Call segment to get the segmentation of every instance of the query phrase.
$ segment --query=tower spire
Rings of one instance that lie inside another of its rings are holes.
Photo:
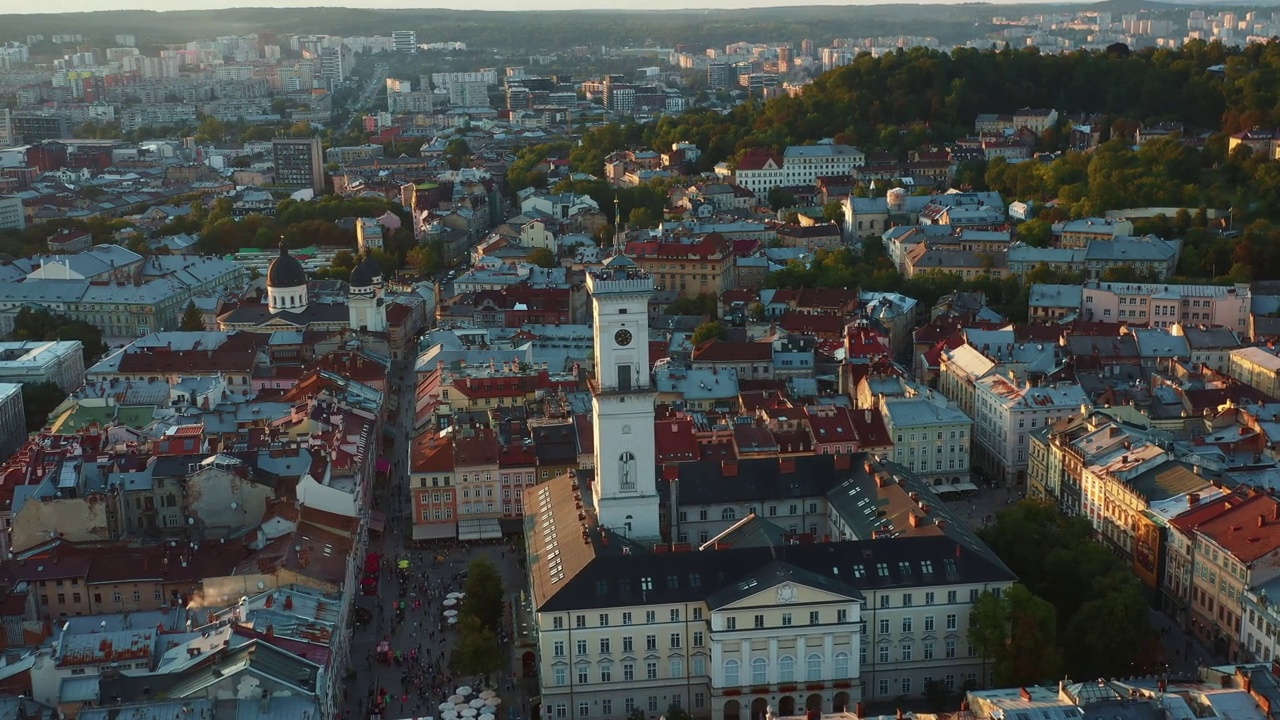
[[[623,255],[623,244],[622,240],[624,231],[622,219],[620,215],[619,201],[616,195],[614,199],[615,221],[615,227],[613,255],[618,256]]]

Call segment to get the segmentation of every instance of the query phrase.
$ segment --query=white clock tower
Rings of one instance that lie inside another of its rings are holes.
[[[651,385],[648,357],[648,303],[655,289],[652,279],[625,256],[617,253],[599,270],[588,273],[586,283],[592,299],[595,361],[595,379],[592,385],[596,465],[593,498],[600,524],[626,537],[644,542],[661,540],[658,493],[656,484],[654,423],[656,394]]]

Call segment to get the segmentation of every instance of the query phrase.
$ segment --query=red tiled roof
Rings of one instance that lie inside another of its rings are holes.
[[[693,349],[691,358],[695,362],[739,362],[772,361],[772,347],[771,343],[755,342],[730,342],[713,338],[703,342]]]
[[[821,315],[796,312],[785,312],[778,325],[789,332],[805,334],[826,335],[840,335],[847,322],[843,315]]]
[[[476,429],[474,436],[455,436],[454,447],[455,467],[486,465],[498,463],[499,447],[497,436],[491,428]]]
[[[736,171],[749,170],[760,170],[765,168],[769,161],[773,162],[774,166],[778,167],[782,167],[783,162],[781,157],[766,149],[753,149],[744,154],[739,160],[736,166]]]
[[[1202,535],[1214,541],[1241,562],[1249,563],[1280,548],[1280,500],[1265,493],[1257,493],[1235,506],[1228,508],[1225,502],[1221,503],[1224,511],[1211,518],[1201,522],[1195,530]]]
[[[453,448],[453,444],[440,438],[432,431],[427,431],[414,438],[410,450],[410,471],[417,473],[452,472],[455,466]]]
[[[699,455],[697,442],[692,421],[687,419],[658,420],[655,424],[655,443],[657,462],[662,463],[690,461],[697,460]]]

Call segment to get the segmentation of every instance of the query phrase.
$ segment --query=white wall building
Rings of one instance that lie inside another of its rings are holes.
[[[928,485],[952,485],[969,482],[971,457],[970,451],[974,422],[965,412],[936,391],[928,391],[928,395],[919,397],[881,397],[880,408],[891,440],[894,444],[894,462],[918,474]]]
[[[1028,434],[1054,421],[1074,415],[1087,414],[1092,408],[1089,398],[1081,386],[1068,383],[1039,387],[994,372],[975,381],[975,422],[978,443],[975,452],[978,466],[997,481],[1020,487],[1026,484],[1029,448]]]

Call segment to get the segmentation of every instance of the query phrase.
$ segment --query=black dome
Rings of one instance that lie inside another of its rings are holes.
[[[363,288],[373,286],[377,280],[381,278],[381,268],[371,255],[367,255],[365,258],[351,273],[349,285],[354,288]]]
[[[283,241],[280,246],[280,255],[270,263],[267,274],[267,287],[283,288],[303,286],[307,284],[306,274],[300,262],[289,254]]]

